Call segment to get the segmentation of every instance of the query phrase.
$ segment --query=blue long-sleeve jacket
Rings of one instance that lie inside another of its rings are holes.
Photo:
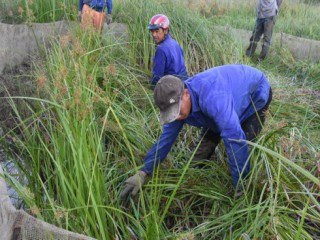
[[[188,76],[184,60],[184,54],[182,49],[178,43],[168,34],[164,40],[157,46],[155,55],[153,59],[154,65],[153,69],[153,73],[151,81],[151,89],[154,89],[154,87],[161,77],[169,74],[178,77],[183,80],[186,80]]]
[[[249,66],[241,65],[226,65],[209,69],[192,77],[185,81],[186,86],[191,96],[192,109],[187,119],[183,120],[177,120],[171,123],[165,124],[161,136],[148,153],[144,161],[144,167],[141,169],[149,174],[152,173],[154,166],[156,166],[165,159],[179,133],[185,123],[198,127],[202,127],[210,129],[215,133],[219,133],[224,142],[228,155],[228,160],[231,170],[234,185],[236,185],[239,179],[239,173],[243,172],[243,177],[249,172],[249,163],[244,169],[248,156],[248,147],[246,142],[236,140],[245,140],[246,137],[240,125],[250,116],[265,106],[268,100],[270,88],[269,82],[264,74],[260,71]]]
[[[107,10],[108,14],[112,14],[112,9],[113,7],[112,0],[79,0],[79,11],[82,11],[83,5],[86,4],[87,4],[92,7],[93,6],[99,7],[105,9],[107,6]]]

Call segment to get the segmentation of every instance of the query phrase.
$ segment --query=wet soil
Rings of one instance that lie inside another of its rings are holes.
[[[35,96],[35,85],[32,79],[32,72],[34,67],[33,62],[27,60],[20,65],[9,68],[4,69],[3,73],[0,76],[0,160],[4,165],[2,166],[6,168],[7,163],[10,163],[7,150],[14,149],[13,135],[19,135],[18,121],[18,117],[14,110],[13,105],[14,105],[20,116],[24,119],[29,113],[26,104],[32,104],[30,100],[24,99],[18,99],[13,97]]]
[[[1,101],[0,108],[0,127],[6,132],[7,129],[13,129],[16,125],[16,119],[17,117],[13,110],[11,105],[14,104],[20,112],[18,113],[23,115],[27,113],[25,107],[24,109],[25,103],[24,105],[25,100],[10,98],[13,96],[30,96],[34,95],[35,91],[35,87],[33,83],[31,74],[33,66],[31,62],[26,61],[18,66],[12,68],[8,68],[4,70],[2,75],[0,75],[0,97]]]

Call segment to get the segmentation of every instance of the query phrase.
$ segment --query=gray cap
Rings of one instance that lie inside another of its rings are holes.
[[[174,76],[170,75],[166,75],[159,80],[156,85],[154,91],[154,99],[156,104],[160,110],[160,124],[164,124],[169,123],[175,120],[179,116],[180,110],[180,105],[182,94],[183,94],[184,84],[182,80]]]

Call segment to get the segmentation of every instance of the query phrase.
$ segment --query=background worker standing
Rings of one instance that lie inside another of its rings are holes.
[[[155,104],[160,108],[160,123],[164,125],[162,133],[158,140],[152,147],[145,158],[143,167],[137,174],[128,178],[125,182],[125,187],[120,196],[122,200],[126,199],[129,194],[136,195],[141,187],[144,183],[147,176],[153,172],[154,167],[158,166],[166,157],[185,123],[205,129],[204,134],[211,133],[200,137],[207,138],[210,145],[208,158],[222,138],[228,155],[228,161],[232,176],[234,189],[236,189],[240,179],[244,179],[249,171],[250,165],[248,159],[248,146],[246,140],[253,141],[261,130],[265,119],[265,112],[268,108],[272,98],[272,92],[267,78],[264,73],[252,67],[238,64],[239,65],[227,65],[211,68],[190,78],[184,82],[179,78],[169,75],[160,79],[155,88],[154,93]],[[200,143],[199,150],[202,143]]]
[[[265,59],[269,52],[272,37],[273,29],[276,21],[276,17],[278,13],[278,10],[283,0],[258,0],[257,17],[254,29],[252,35],[250,39],[250,44],[246,51],[246,56],[251,58],[254,54],[258,43],[263,34],[263,40],[262,49],[259,56],[259,60]]]
[[[180,45],[170,36],[169,31],[169,27],[170,25],[168,17],[162,14],[157,14],[151,18],[148,27],[157,46],[155,55],[153,59],[154,64],[153,71],[150,88],[153,90],[156,84],[160,78],[166,75],[173,75],[183,80],[186,80],[188,76],[184,60],[184,54],[182,49]]]
[[[111,23],[112,21],[112,0],[79,0],[79,9],[78,16],[81,20],[81,25],[86,28],[89,27],[93,26],[95,30],[96,31],[100,33],[102,32],[104,24],[106,17],[105,9],[107,6],[108,12],[107,18],[107,22]]]

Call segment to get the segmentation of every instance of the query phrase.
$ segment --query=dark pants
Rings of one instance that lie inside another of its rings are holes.
[[[260,59],[264,59],[267,55],[268,54],[271,42],[273,30],[276,20],[276,16],[265,18],[256,20],[255,28],[254,29],[252,35],[250,39],[250,44],[246,51],[246,56],[251,57],[253,56],[256,49],[258,43],[262,35],[263,35],[263,41],[262,48],[261,52],[259,56]]]
[[[220,135],[219,133],[215,133],[208,129],[203,128],[200,137],[199,141],[201,142],[195,154],[193,161],[197,162],[197,161],[205,159],[210,159],[214,152],[221,139]],[[262,109],[250,116],[243,122],[241,126],[246,136],[246,140],[250,141],[254,141],[254,140],[260,132],[265,121],[265,113],[268,109],[270,103],[272,99],[272,92],[270,88],[269,98],[267,103]]]

